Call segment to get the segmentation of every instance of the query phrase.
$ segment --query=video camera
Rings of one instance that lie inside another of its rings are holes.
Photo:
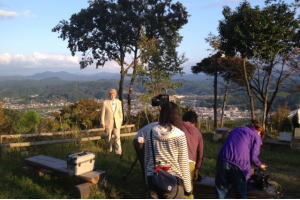
[[[279,199],[283,197],[283,191],[281,185],[270,178],[270,175],[267,174],[263,171],[257,168],[255,168],[254,173],[248,181],[248,187],[251,189],[256,189],[260,191],[264,191],[268,196],[269,197],[277,199]]]
[[[165,105],[163,104],[169,103],[169,95],[165,94],[160,94],[156,96],[151,99],[151,104],[153,107],[160,106]]]

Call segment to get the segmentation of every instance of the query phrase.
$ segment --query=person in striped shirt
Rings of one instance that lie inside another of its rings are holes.
[[[179,113],[179,107],[174,103],[170,102],[161,106],[160,116],[158,124],[152,127],[153,146],[155,154],[155,159],[156,166],[154,166],[153,156],[152,153],[151,134],[149,133],[145,135],[145,151],[144,149],[145,157],[144,155],[145,176],[146,184],[148,184],[147,177],[154,175],[154,171],[157,167],[167,169],[169,173],[177,177],[182,180],[182,185],[179,186],[179,190],[175,198],[183,198],[187,195],[191,195],[192,188],[189,165],[188,150],[187,144],[186,137],[184,133],[181,129],[182,123]],[[149,189],[149,193],[151,198],[163,198],[155,191]]]

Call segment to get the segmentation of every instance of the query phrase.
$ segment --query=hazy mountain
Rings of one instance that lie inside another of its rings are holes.
[[[59,72],[55,72],[47,71],[46,72],[38,73],[33,75],[27,76],[2,76],[0,77],[0,81],[15,80],[41,80],[47,78],[58,78],[62,80],[69,81],[94,81],[102,79],[117,79],[119,78],[119,74],[115,73],[104,72],[93,74],[76,74],[63,71]]]
[[[45,71],[47,72],[38,73],[33,75],[27,76],[0,76],[0,81],[17,80],[41,80],[47,78],[58,78],[62,80],[69,81],[94,81],[104,79],[106,80],[111,79],[116,80],[114,79],[119,79],[119,75],[118,73],[114,73],[104,72],[92,74],[79,74],[71,73],[63,71],[57,72]],[[173,77],[173,79],[177,79],[181,80],[181,79],[185,80],[194,81],[201,81],[209,79],[211,79],[212,78],[204,74],[185,74],[183,75],[177,75]]]
[[[94,81],[102,79],[118,79],[119,75],[120,74],[114,73],[104,72],[93,74],[88,75],[86,74],[75,74],[63,71],[59,72],[50,72],[48,71],[46,72],[35,74],[31,76],[27,76],[26,78],[36,80],[40,80],[46,78],[52,78],[54,77],[59,78],[63,80],[70,81]]]
[[[212,76],[208,76],[203,73],[199,73],[201,74],[192,74],[176,75],[172,78],[174,79],[185,80],[194,81],[198,81],[211,80],[212,78]]]

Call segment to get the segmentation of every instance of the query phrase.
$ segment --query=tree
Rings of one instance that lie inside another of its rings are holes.
[[[23,113],[19,111],[15,110],[5,109],[4,110],[5,117],[8,125],[7,131],[8,129],[7,133],[12,134],[18,134],[19,132],[19,122],[21,119],[23,115]]]
[[[217,126],[217,93],[218,85],[217,87],[218,80],[218,76],[221,71],[219,63],[219,58],[221,58],[222,54],[223,53],[219,52],[209,57],[202,59],[202,61],[194,66],[192,66],[192,72],[195,73],[203,73],[214,76],[214,102],[213,106],[214,110],[214,127],[216,130]]]
[[[132,77],[129,89],[129,96],[128,104],[130,113],[130,107],[131,95],[133,91],[133,87],[136,76],[139,54],[138,43],[141,37],[140,32],[144,29],[146,36],[150,38],[155,37],[165,41],[170,40],[173,36],[187,21],[187,12],[180,2],[172,3],[172,0],[109,0],[95,0],[89,2],[89,7],[80,11],[79,13],[73,14],[69,21],[63,20],[52,30],[55,32],[59,32],[60,36],[63,40],[68,39],[68,46],[73,56],[77,52],[81,52],[83,57],[80,63],[81,67],[84,68],[96,62],[96,67],[102,66],[108,61],[115,61],[119,64],[120,68],[119,96],[121,101],[123,100],[123,88],[125,76],[132,67]],[[132,62],[126,62],[130,56],[132,56]]]
[[[244,60],[240,58],[236,57],[224,57],[219,59],[219,68],[221,68],[222,69],[221,76],[224,80],[226,83],[221,112],[221,115],[220,124],[222,128],[224,121],[224,113],[225,107],[227,103],[228,91],[229,93],[230,86],[232,82],[239,86],[245,86],[245,82],[243,80],[243,70]],[[252,76],[255,70],[255,66],[247,62],[246,64],[247,74],[251,75]]]
[[[29,111],[25,113],[24,113],[20,119],[18,123],[18,133],[24,134],[31,133],[36,133],[38,129],[37,129],[41,121],[41,117],[40,116],[37,112],[33,111]]]
[[[148,39],[149,41],[154,40],[160,42],[155,46],[160,46],[161,52],[163,54],[160,54],[161,58],[168,59],[164,62],[172,62],[178,60],[178,56],[176,50],[182,38],[180,36],[178,31],[183,25],[187,23],[187,19],[188,15],[185,9],[182,4],[178,2],[172,4],[172,0],[157,1],[133,1],[138,6],[135,6],[139,8],[137,13],[135,15],[135,19],[138,19],[139,23],[134,23],[139,25],[135,32],[136,33],[134,41],[135,41],[134,45],[132,49],[133,53],[133,60],[132,65],[133,67],[131,79],[128,92],[128,111],[127,115],[130,119],[131,105],[131,96],[134,88],[134,84],[136,77],[140,74],[139,68],[148,65],[142,57],[142,54],[145,50],[145,46],[140,45],[145,43]],[[165,52],[162,52],[161,46],[165,46],[166,50]],[[154,55],[158,58],[159,56],[158,54]],[[166,56],[166,52],[168,52],[168,56]],[[168,64],[173,65],[173,62]],[[160,71],[164,70],[162,67]],[[145,59],[145,54],[143,56]],[[162,66],[162,64],[158,65]]]
[[[230,7],[225,7],[223,11],[224,19],[219,24],[219,32],[221,40],[221,48],[227,55],[236,56],[240,56],[244,59],[244,63],[248,60],[257,66],[256,77],[253,81],[247,72],[246,65],[244,65],[244,78],[250,103],[252,118],[255,118],[254,111],[254,105],[253,94],[262,102],[264,110],[263,123],[265,125],[269,111],[283,79],[282,73],[287,61],[295,55],[295,49],[299,48],[299,20],[294,17],[296,13],[292,6],[280,0],[272,2],[266,2],[266,7],[261,9],[257,6],[252,8],[247,1],[243,2],[236,9],[236,11],[231,11]],[[279,63],[283,64],[279,70],[279,75],[273,81],[274,75],[274,70],[276,70]],[[270,89],[273,84],[274,88]]]
[[[224,7],[223,12],[224,20],[220,21],[218,29],[219,29],[220,41],[220,49],[227,55],[233,57],[237,56],[241,56],[244,62],[243,67],[243,75],[245,83],[250,104],[251,116],[252,119],[255,119],[254,107],[254,103],[252,91],[250,87],[249,79],[249,75],[247,73],[246,62],[248,57],[253,57],[255,45],[251,42],[255,39],[253,33],[257,29],[253,29],[258,26],[249,25],[249,21],[259,23],[260,18],[258,17],[259,9],[257,6],[253,10],[250,5],[247,1],[243,1],[240,5],[236,10],[236,12],[232,12],[229,7]]]
[[[64,40],[68,39],[68,46],[73,56],[78,52],[82,52],[82,59],[80,62],[80,67],[84,68],[96,62],[96,68],[103,65],[108,61],[114,61],[118,63],[120,67],[119,98],[122,102],[123,98],[123,89],[124,79],[129,69],[129,65],[126,65],[125,59],[126,53],[131,52],[129,47],[132,43],[131,38],[132,38],[131,19],[127,14],[128,10],[131,10],[125,5],[126,1],[119,1],[120,3],[113,1],[99,0],[89,1],[89,7],[82,10],[78,13],[72,15],[69,21],[64,20],[60,21],[58,25],[51,30],[60,33],[59,37]]]
[[[174,35],[171,41],[168,41],[172,44],[167,44],[155,38],[149,39],[147,37],[143,37],[142,41],[140,42],[141,56],[141,67],[138,74],[147,92],[148,99],[159,94],[165,93],[169,89],[176,89],[179,85],[171,81],[171,77],[176,74],[182,74],[182,68],[181,66],[185,61],[184,55],[178,55],[176,48],[181,40],[182,38],[178,35]]]
[[[7,132],[9,127],[9,125],[4,112],[3,107],[2,109],[3,104],[0,103],[0,134],[3,133]]]
[[[100,125],[99,118],[100,120],[100,109],[99,105],[96,101],[92,100],[81,100],[78,102],[70,105],[63,108],[60,112],[61,113],[52,113],[55,118],[57,122],[61,126],[61,130],[65,130],[70,128],[81,129],[87,129],[95,127],[99,127]]]
[[[182,38],[178,35],[174,35],[172,39],[167,42],[171,43],[167,44],[159,39],[155,38],[150,39],[144,35],[139,43],[139,47],[141,51],[140,56],[140,67],[138,72],[138,76],[146,91],[146,93],[141,96],[142,101],[149,103],[151,98],[159,94],[163,94],[170,90],[175,89],[179,87],[179,83],[174,83],[171,79],[173,75],[182,73],[182,68],[180,65],[186,61],[183,55],[178,55],[176,48],[181,40]],[[148,116],[146,106],[145,111],[146,117]]]
[[[243,85],[241,78],[243,71],[241,67],[243,62],[243,60],[239,58],[222,57],[221,51],[209,57],[205,58],[199,63],[192,67],[192,73],[203,73],[214,76],[214,128],[217,128],[217,108],[218,102],[217,104],[218,86],[218,76],[221,76],[226,82],[226,90],[224,96],[222,109],[221,120],[221,127],[223,124],[223,118],[227,97],[228,88],[231,82],[235,82],[239,85]],[[247,68],[247,74],[253,74],[254,66],[247,62],[246,64]]]

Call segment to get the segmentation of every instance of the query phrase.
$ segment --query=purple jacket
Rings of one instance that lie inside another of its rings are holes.
[[[237,128],[232,131],[228,136],[220,152],[218,157],[219,161],[226,161],[236,166],[244,173],[246,180],[250,179],[252,172],[252,164],[253,164],[259,167],[262,164],[258,157],[260,153],[260,150],[262,143],[261,137],[255,132],[255,130],[249,127],[240,127],[242,128]]]

